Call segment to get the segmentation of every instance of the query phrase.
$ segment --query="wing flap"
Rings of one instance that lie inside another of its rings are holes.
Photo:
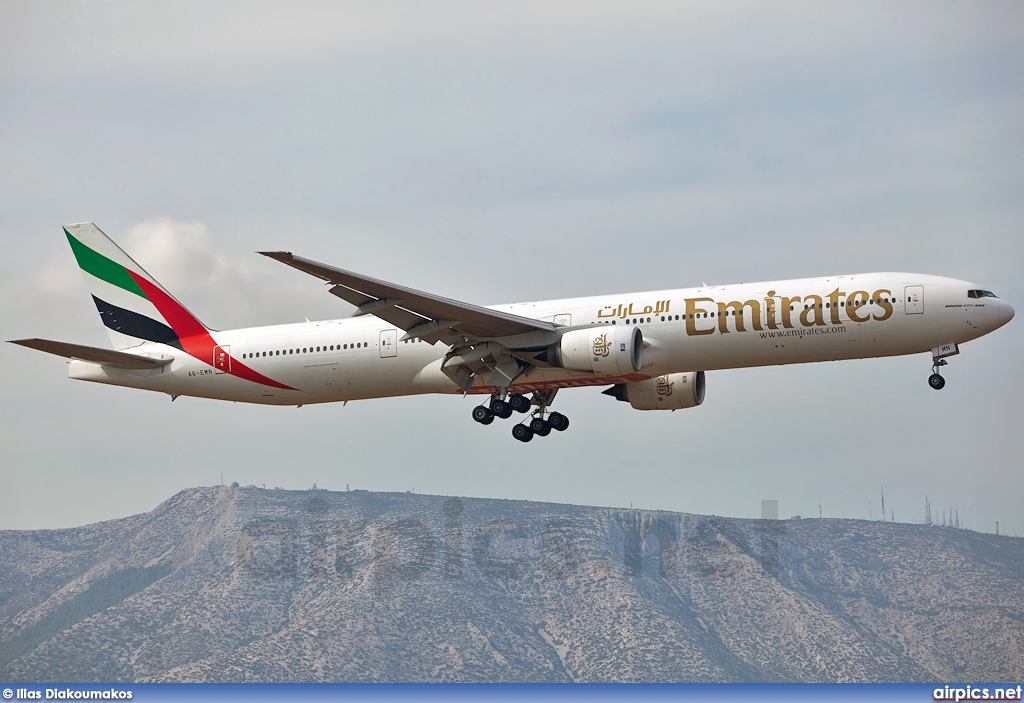
[[[258,252],[332,284],[330,292],[361,309],[366,309],[378,301],[383,301],[372,314],[407,331],[429,322],[456,321],[443,330],[439,329],[430,337],[423,335],[424,339],[451,342],[454,337],[463,336],[474,339],[503,337],[537,331],[555,331],[555,326],[549,323],[450,299],[390,283],[293,255],[289,252]]]
[[[84,361],[117,368],[130,369],[152,369],[168,364],[173,361],[173,357],[161,358],[155,358],[81,345],[42,339],[25,339],[23,340],[10,340],[11,343],[72,359]]]

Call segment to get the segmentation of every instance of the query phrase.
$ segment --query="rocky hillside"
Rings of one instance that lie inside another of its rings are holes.
[[[0,532],[0,680],[135,681],[841,681],[1023,680],[1024,676],[1024,540],[933,527],[831,519],[765,521],[523,502],[364,492],[282,491],[227,487],[184,490],[150,513],[65,531]]]

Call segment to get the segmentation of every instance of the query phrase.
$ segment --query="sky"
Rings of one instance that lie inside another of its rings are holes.
[[[1024,4],[1017,2],[715,2],[0,3],[0,325],[5,339],[38,337],[106,347],[109,343],[60,227],[93,220],[210,327],[218,329],[348,316],[352,309],[306,275],[254,253],[281,249],[396,283],[479,304],[874,271],[909,271],[966,278],[1024,309]],[[896,521],[921,522],[927,496],[935,519],[950,509],[971,529],[1024,535],[1024,371],[1015,355],[1024,345],[1023,321],[962,346],[945,370],[946,389],[928,388],[929,355],[710,372],[703,406],[673,413],[636,411],[589,388],[561,392],[554,407],[572,419],[571,430],[524,445],[510,438],[507,423],[481,427],[469,418],[474,399],[428,396],[289,408],[248,406],[69,381],[61,358],[0,344],[0,530],[71,527],[148,511],[183,488],[227,482],[288,488],[363,489],[548,501],[758,518],[761,499],[778,499],[781,516],[878,518],[882,492]]]

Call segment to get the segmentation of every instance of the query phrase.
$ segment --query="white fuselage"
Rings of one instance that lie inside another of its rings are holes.
[[[968,290],[978,286],[956,279],[905,273],[872,273],[498,305],[491,308],[553,323],[571,329],[606,324],[638,326],[645,342],[642,371],[619,377],[541,367],[517,379],[508,390],[515,392],[639,381],[672,373],[923,353],[945,344],[961,344],[997,329],[1012,317],[1013,309],[995,297],[968,298]],[[81,361],[70,361],[69,377],[181,395],[277,405],[296,405],[428,393],[463,393],[440,369],[448,346],[415,340],[402,341],[403,331],[369,314],[363,317],[212,332],[213,339],[236,360],[287,388],[271,387],[233,375],[230,366],[218,368],[214,359],[197,359],[169,346],[146,343],[127,352],[175,358],[170,364],[153,370],[127,371]],[[469,392],[490,393],[496,389],[479,380]]]

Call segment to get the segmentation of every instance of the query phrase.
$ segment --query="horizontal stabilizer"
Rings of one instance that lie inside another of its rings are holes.
[[[27,339],[23,340],[9,340],[12,343],[64,357],[122,369],[151,369],[163,366],[173,361],[173,357],[155,358],[81,345],[42,339]]]

